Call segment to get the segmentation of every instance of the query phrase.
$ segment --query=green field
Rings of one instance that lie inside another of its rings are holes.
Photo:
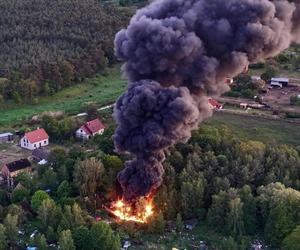
[[[273,143],[290,144],[298,147],[300,140],[300,125],[280,120],[272,120],[253,116],[253,117],[224,113],[220,112],[213,114],[215,115],[205,122],[205,126],[212,126],[217,128],[224,125],[230,128],[232,132],[236,135],[241,139],[252,140],[256,140],[261,141],[265,143]]]
[[[38,104],[34,105],[33,104],[19,105],[11,104],[3,110],[1,110],[0,121],[0,127],[5,127],[10,125],[19,123],[35,115],[45,111],[63,111],[67,113],[77,113],[83,111],[85,106],[89,103],[93,102],[100,105],[104,105],[115,101],[118,96],[126,89],[126,81],[121,78],[120,67],[116,66],[107,70],[107,74],[97,76],[94,78],[88,79],[82,83],[65,89],[55,95],[48,97],[43,97],[39,99]]]
[[[35,115],[45,111],[62,111],[75,114],[81,112],[91,102],[97,103],[99,106],[114,102],[119,95],[126,89],[126,81],[121,78],[120,67],[117,66],[109,69],[105,75],[100,75],[94,78],[88,79],[84,82],[75,86],[66,89],[50,97],[44,97],[40,99],[38,104],[17,105],[13,104],[9,105],[5,110],[1,110],[0,121],[0,126],[1,130],[12,125],[21,126],[25,120]],[[228,126],[240,139],[249,139],[262,141],[268,143],[284,143],[294,145],[299,145],[300,139],[300,125],[282,121],[271,120],[253,116],[243,116],[218,112],[211,118],[205,122],[205,126],[219,127],[223,125]]]

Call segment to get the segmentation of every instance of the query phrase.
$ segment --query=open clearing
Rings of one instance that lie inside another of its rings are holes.
[[[23,149],[20,147],[15,144],[17,143],[8,143],[6,144],[0,144],[0,167],[4,164],[17,160],[22,158],[26,158],[31,155],[31,152]]]
[[[120,67],[116,66],[107,70],[107,74],[104,76],[102,75],[89,79],[82,83],[63,90],[53,96],[40,98],[39,103],[35,105],[32,104],[22,105],[9,104],[5,109],[1,110],[0,121],[0,127],[3,127],[19,123],[35,115],[45,111],[63,111],[67,113],[77,113],[83,110],[85,106],[93,102],[102,105],[108,104],[115,101],[120,94],[126,89],[126,81],[121,78]]]
[[[298,147],[300,140],[300,125],[280,120],[272,120],[258,117],[254,116],[244,116],[233,114],[226,113],[222,112],[216,112],[213,116],[205,122],[205,126],[212,126],[217,128],[223,125],[229,127],[233,134],[237,135],[240,139],[251,140],[256,140],[271,144],[273,143],[290,144]]]

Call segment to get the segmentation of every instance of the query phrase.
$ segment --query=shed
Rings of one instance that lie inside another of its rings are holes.
[[[287,78],[271,78],[271,85],[274,86],[279,86],[281,85],[283,87],[287,87],[289,83],[289,79]]]
[[[44,148],[37,148],[33,150],[32,153],[33,158],[38,161],[44,160],[48,160],[50,155],[50,152]]]
[[[20,172],[27,171],[31,171],[31,164],[28,159],[21,159],[16,161],[8,163],[2,167],[2,173],[3,177],[8,178],[14,177]]]
[[[0,143],[4,143],[13,141],[13,134],[8,132],[9,133],[4,133],[0,134]]]

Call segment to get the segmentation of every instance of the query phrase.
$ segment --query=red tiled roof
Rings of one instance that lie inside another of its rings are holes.
[[[31,142],[29,143],[34,143],[48,139],[49,139],[49,137],[45,130],[42,128],[40,129],[39,129],[26,133],[25,132],[25,137]]]
[[[97,118],[98,119],[95,119],[91,121],[85,123],[81,128],[82,129],[89,135],[91,135],[100,131],[100,130],[105,128],[105,127],[101,121]]]
[[[211,106],[215,108],[219,108],[222,107],[222,104],[221,104],[216,100],[212,98],[209,98],[209,102]]]

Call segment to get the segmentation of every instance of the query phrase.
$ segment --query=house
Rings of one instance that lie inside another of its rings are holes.
[[[12,179],[14,177],[18,175],[19,173],[27,171],[27,172],[31,172],[31,164],[28,159],[21,159],[19,160],[5,164],[1,169],[2,175],[7,181],[9,184],[9,185],[13,182]]]
[[[0,134],[0,143],[5,143],[14,141],[13,140],[13,134],[11,133],[4,133]]]
[[[240,103],[240,108],[243,109],[247,109],[248,108],[248,104],[246,103]]]
[[[289,79],[287,78],[272,78],[270,82],[270,85],[276,87],[281,87],[279,88],[286,87],[287,87],[289,83]]]
[[[20,142],[21,147],[24,148],[31,150],[33,150],[40,147],[47,146],[49,143],[49,137],[45,130],[42,128],[26,133],[25,134],[22,138]]]
[[[44,148],[40,147],[42,148],[37,148],[32,151],[32,156],[35,161],[48,160],[50,155],[50,152]]]
[[[209,104],[212,110],[219,110],[223,109],[223,105],[221,104],[216,100],[212,98],[209,98]]]
[[[98,118],[87,122],[79,128],[76,132],[76,137],[81,139],[84,140],[88,140],[92,137],[96,135],[100,135],[104,133],[105,127],[101,121]]]
[[[226,83],[229,85],[233,84],[234,81],[233,78],[227,77],[226,79]]]

